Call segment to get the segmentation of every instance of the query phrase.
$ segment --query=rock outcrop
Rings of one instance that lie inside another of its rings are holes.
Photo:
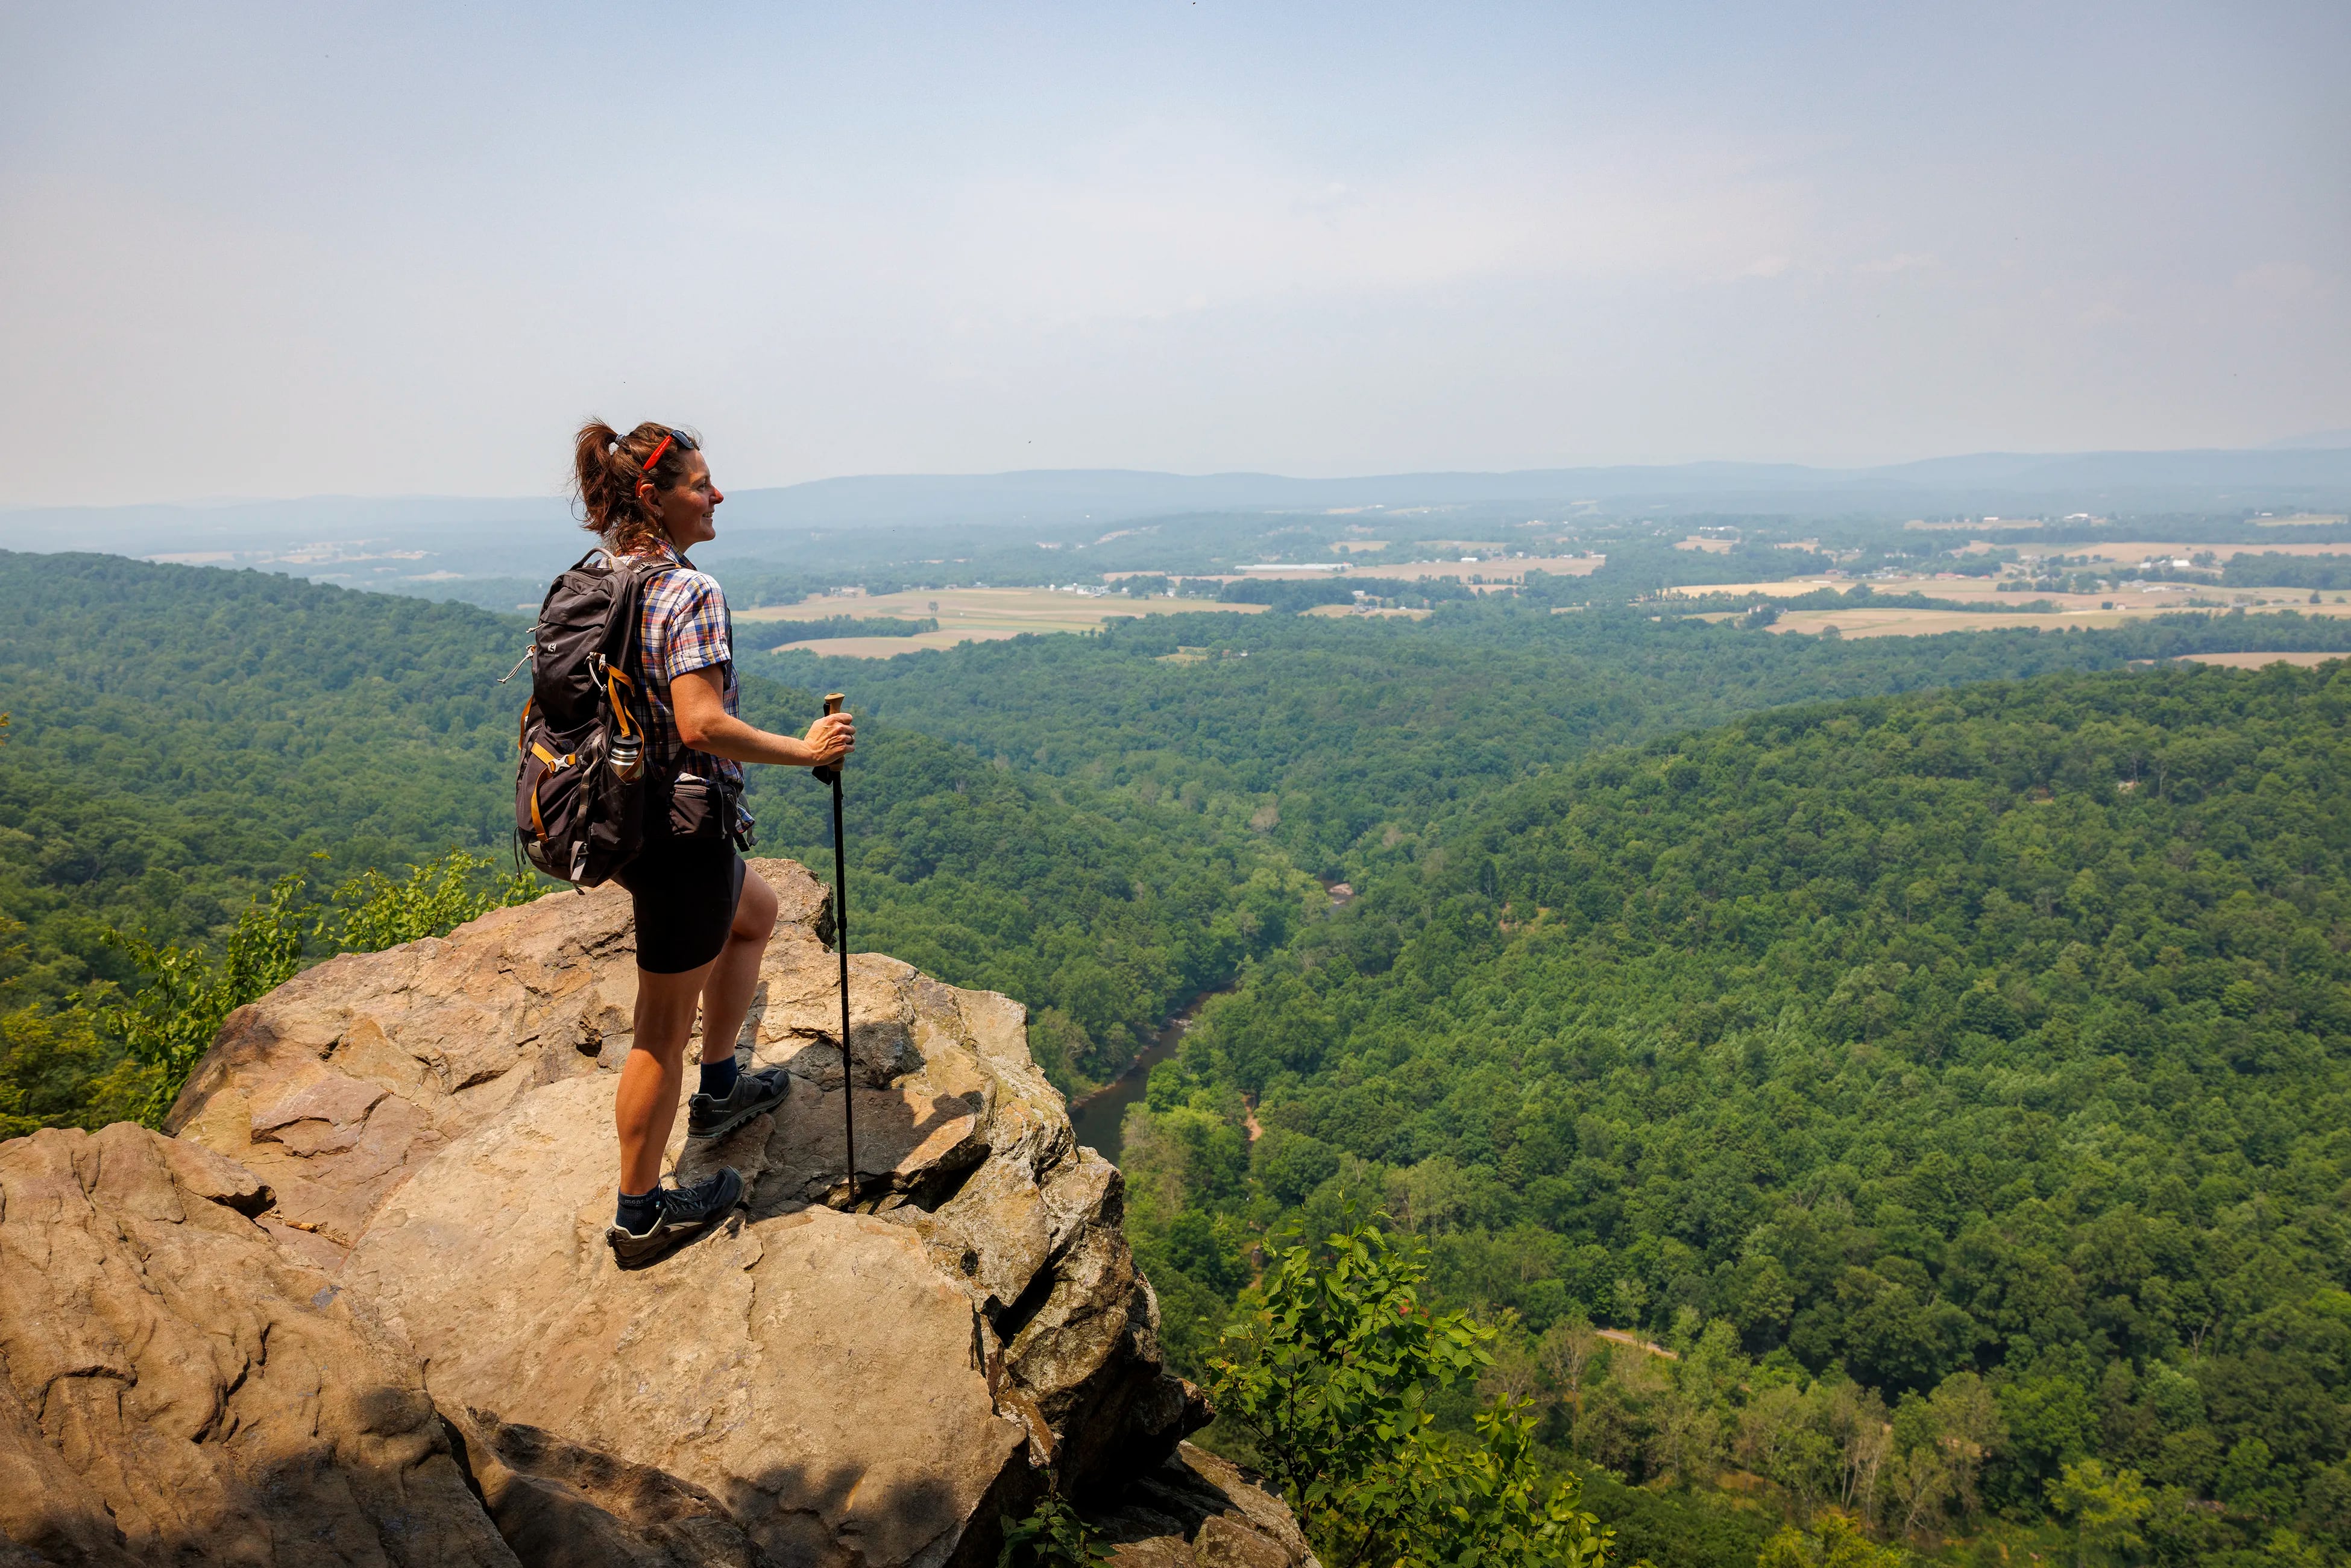
[[[62,1563],[992,1563],[1000,1514],[1025,1510],[1050,1464],[1143,1560],[1296,1566],[1308,1560],[1284,1510],[1180,1438],[1207,1417],[1203,1399],[1160,1367],[1156,1303],[1125,1246],[1119,1172],[1072,1139],[1065,1106],[1027,1054],[1023,1009],[1005,997],[952,988],[878,954],[852,958],[851,1047],[844,1065],[825,893],[799,865],[758,862],[784,907],[737,1054],[790,1071],[790,1100],[714,1148],[672,1146],[683,1176],[727,1162],[747,1176],[747,1204],[727,1223],[652,1270],[620,1270],[603,1242],[613,1182],[611,1101],[631,1025],[634,974],[627,897],[613,888],[496,912],[445,938],[321,964],[234,1017],[173,1108],[169,1139],[122,1125],[99,1134],[45,1134],[0,1147],[0,1346],[14,1402],[0,1405],[0,1543]],[[840,1145],[842,1093],[857,1097],[858,1203],[849,1209]]]
[[[286,1256],[247,1215],[269,1198],[249,1172],[197,1146],[120,1124],[96,1134],[49,1130],[0,1145],[0,1553],[13,1543],[24,1561],[65,1563],[399,1564],[399,1568],[512,1564],[517,1561],[470,1491],[413,1357],[320,1272]]]

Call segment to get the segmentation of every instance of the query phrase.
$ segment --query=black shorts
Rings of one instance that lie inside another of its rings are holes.
[[[641,852],[614,879],[632,894],[638,967],[654,974],[675,974],[695,969],[715,960],[725,944],[742,890],[747,867],[726,837],[681,838],[648,834]]]

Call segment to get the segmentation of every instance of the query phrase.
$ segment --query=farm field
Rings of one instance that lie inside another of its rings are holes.
[[[1042,589],[957,589],[822,599],[737,612],[738,621],[807,620],[831,615],[852,615],[862,618],[937,619],[939,630],[909,637],[855,637],[798,642],[784,646],[820,652],[830,656],[883,658],[967,643],[1008,639],[1023,633],[1092,631],[1113,617],[1210,611],[1240,613],[1261,613],[1265,606],[1172,599],[1142,600],[1113,596],[1089,596]]]
[[[2186,661],[2233,669],[2257,669],[2278,664],[2284,664],[2300,667],[2312,667],[2347,657],[2340,653],[2306,652],[2254,652],[2246,653],[2191,653],[2179,656]]]
[[[2002,606],[2043,599],[2070,611],[2096,611],[2103,602],[2129,603],[2133,609],[2167,609],[2180,607],[2190,596],[2250,608],[2294,603],[2310,609],[2306,590],[2222,588],[2207,583],[2160,583],[2088,595],[2043,591],[1999,591],[1991,579],[1949,575],[1869,579],[1867,584],[1876,594],[1917,594],[1956,601]],[[1795,598],[1827,589],[1848,594],[1861,580],[1810,576],[1778,581],[1687,585],[1676,591],[1678,595],[1700,596],[1718,593],[1759,598]]]
[[[1604,555],[1526,559],[1483,558],[1477,560],[1428,560],[1406,562],[1353,558],[1352,552],[1334,549],[1332,553],[1351,556],[1349,570],[1339,572],[1308,566],[1290,566],[1217,576],[1184,574],[1187,580],[1226,582],[1239,580],[1271,581],[1319,580],[1359,575],[1395,580],[1480,579],[1489,584],[1521,582],[1527,571],[1538,570],[1555,576],[1588,576],[1605,562]],[[1146,574],[1138,570],[1104,573],[1106,581]]]
[[[2009,627],[2035,627],[2051,631],[2076,627],[2112,627],[2147,619],[2161,612],[2186,608],[2186,595],[2168,596],[2105,612],[2093,597],[2081,607],[2085,596],[2032,595],[2069,606],[2057,613],[1939,611],[1857,606],[1852,609],[1785,612],[1770,629],[1776,632],[1819,632],[1834,625],[1843,636],[1927,635],[1957,631],[1981,631]],[[2241,606],[2252,613],[2275,612],[2292,609],[2306,615],[2351,616],[2351,604],[2298,602],[2272,595],[2266,601],[2257,595],[2227,596],[2231,607]],[[2204,594],[2205,601],[2222,596]]]
[[[2293,608],[2306,614],[2351,615],[2351,603],[2338,603],[2331,593],[2316,605],[2300,590],[2221,589],[2208,584],[2162,583],[2098,594],[1999,591],[1993,580],[1945,574],[1873,580],[1866,584],[1876,595],[1914,594],[1985,607],[1983,611],[1917,609],[1864,603],[1846,609],[1785,612],[1771,629],[1776,632],[1816,633],[1834,624],[1845,636],[1918,635],[2011,627],[2110,627],[2189,606],[2241,608],[2252,612]],[[1677,591],[1693,597],[1718,593],[1757,600],[1797,598],[1825,589],[1846,594],[1863,584],[1854,580],[1807,577],[1781,581],[1689,585]],[[2135,562],[2158,547],[2131,545],[2106,547],[2110,551],[2137,551],[2128,558]],[[2020,606],[2038,601],[2057,606],[2054,612],[2024,612]]]
[[[2053,546],[2040,548],[2047,553],[2090,557],[2094,560],[2131,566],[2149,558],[2185,559],[2208,551],[2222,562],[2236,556],[2272,554],[2301,556],[2351,554],[2351,544],[2302,541],[2289,537],[2250,543],[2237,542],[2121,541],[2080,547]]]
[[[1482,577],[1487,582],[1520,582],[1528,571],[1538,570],[1554,576],[1586,576],[1595,571],[1605,563],[1605,556],[1594,553],[1582,556],[1517,559],[1484,559],[1477,562],[1431,561],[1403,563],[1379,569],[1380,576],[1421,580],[1446,578],[1463,580],[1472,576]]]

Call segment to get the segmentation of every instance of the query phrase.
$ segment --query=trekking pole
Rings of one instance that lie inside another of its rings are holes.
[[[841,768],[838,764],[813,769],[814,776],[831,786],[835,865],[834,904],[835,944],[838,956],[841,1001],[841,1045],[843,1060],[844,1142],[847,1201],[845,1207],[853,1211],[855,1193],[853,1113],[853,1067],[851,1045],[849,969],[845,883],[845,844]],[[823,711],[827,716],[841,711],[845,695],[835,693],[825,695]]]

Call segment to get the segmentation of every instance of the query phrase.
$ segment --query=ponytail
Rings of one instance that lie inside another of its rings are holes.
[[[584,423],[576,435],[574,455],[575,485],[583,513],[582,527],[622,553],[641,551],[664,538],[661,528],[636,492],[641,484],[651,483],[657,492],[684,481],[687,454],[699,444],[668,439],[674,427],[643,423],[624,436],[599,419]],[[651,471],[643,465],[648,457],[656,459]]]

